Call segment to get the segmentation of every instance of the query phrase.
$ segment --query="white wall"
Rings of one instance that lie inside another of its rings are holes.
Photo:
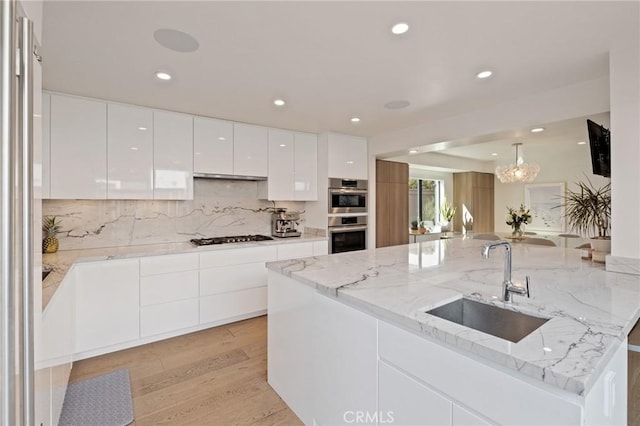
[[[370,154],[375,155],[390,153],[401,156],[414,146],[427,145],[530,126],[611,111],[612,147],[612,256],[633,259],[635,266],[640,266],[640,222],[638,217],[640,210],[640,122],[640,34],[640,3],[630,4],[629,22],[620,25],[621,33],[610,51],[610,75],[507,102],[470,113],[399,130],[370,138]],[[556,178],[543,176],[540,180]]]
[[[610,55],[611,102],[612,196],[612,256],[624,258],[640,259],[640,89],[640,3],[635,3],[636,12],[627,18],[635,20],[633,31],[620,37],[620,41],[613,46]],[[640,273],[640,262],[636,262],[636,273]]]
[[[596,176],[591,173],[591,162],[589,145],[576,146],[576,154],[572,156],[564,156],[560,158],[530,159],[526,157],[526,162],[539,164],[541,168],[537,178],[533,183],[537,184],[565,182],[566,189],[577,190],[576,182],[590,180],[596,188],[606,184],[611,180],[600,176]],[[502,183],[496,178],[494,184],[494,198],[495,232],[511,232],[511,227],[505,224],[505,216],[507,212],[507,206],[517,208],[520,204],[525,202],[525,184]],[[565,232],[577,233],[575,231],[571,231],[569,225],[566,225]],[[607,123],[599,123],[607,127]]]

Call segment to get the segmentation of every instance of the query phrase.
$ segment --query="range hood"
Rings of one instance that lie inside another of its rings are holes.
[[[234,175],[219,174],[207,173],[193,173],[194,178],[214,179],[231,180],[235,180],[258,181],[266,181],[267,177],[256,176]]]

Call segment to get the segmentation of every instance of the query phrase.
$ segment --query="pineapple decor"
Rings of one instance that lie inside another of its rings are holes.
[[[56,235],[60,230],[60,226],[59,222],[56,222],[56,216],[45,216],[43,219],[42,230],[45,235],[43,239],[42,245],[42,249],[43,253],[53,253],[58,252],[59,242]]]

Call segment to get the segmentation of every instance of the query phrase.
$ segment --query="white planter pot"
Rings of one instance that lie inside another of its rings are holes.
[[[611,238],[605,239],[591,238],[590,241],[592,250],[597,252],[606,253],[610,253],[611,251]]]

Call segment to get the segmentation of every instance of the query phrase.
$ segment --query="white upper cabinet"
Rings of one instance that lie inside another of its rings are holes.
[[[154,111],[154,199],[161,199],[178,200],[193,199],[193,117],[186,115],[161,111]]]
[[[234,173],[234,144],[233,123],[221,120],[198,117],[194,117],[194,173],[205,173],[231,175]]]
[[[331,133],[328,136],[328,178],[368,179],[368,169],[367,140],[360,137]]]
[[[51,115],[51,111],[50,107],[51,101],[51,95],[47,93],[42,93],[42,113],[41,111],[42,119],[41,121],[42,125],[41,133],[42,149],[41,151],[42,155],[42,166],[41,170],[42,186],[42,198],[46,199],[50,198],[50,155],[51,141],[50,137]]]
[[[107,108],[108,135],[107,142],[107,164],[108,168],[107,175],[108,179],[107,198],[112,199],[153,199],[153,113],[151,109],[121,105],[109,104]]]
[[[294,200],[303,201],[314,201],[318,199],[317,170],[317,135],[313,134],[299,133],[294,133],[294,140],[295,144],[294,153]]]
[[[268,168],[268,130],[264,127],[235,123],[234,128],[234,175],[267,177]]]
[[[268,152],[268,200],[294,200],[294,135],[292,132],[278,129],[269,129],[268,134],[269,141]]]
[[[312,134],[300,133],[277,129],[269,129],[268,172],[268,180],[266,184],[261,181],[259,197],[271,200],[300,201],[308,201],[317,200],[317,136]]]
[[[107,192],[106,187],[107,178],[106,161],[107,152],[106,129],[106,103],[78,98],[55,95],[51,95],[51,118],[50,137],[51,143],[50,160],[50,174],[51,198],[66,199],[106,199]]]

